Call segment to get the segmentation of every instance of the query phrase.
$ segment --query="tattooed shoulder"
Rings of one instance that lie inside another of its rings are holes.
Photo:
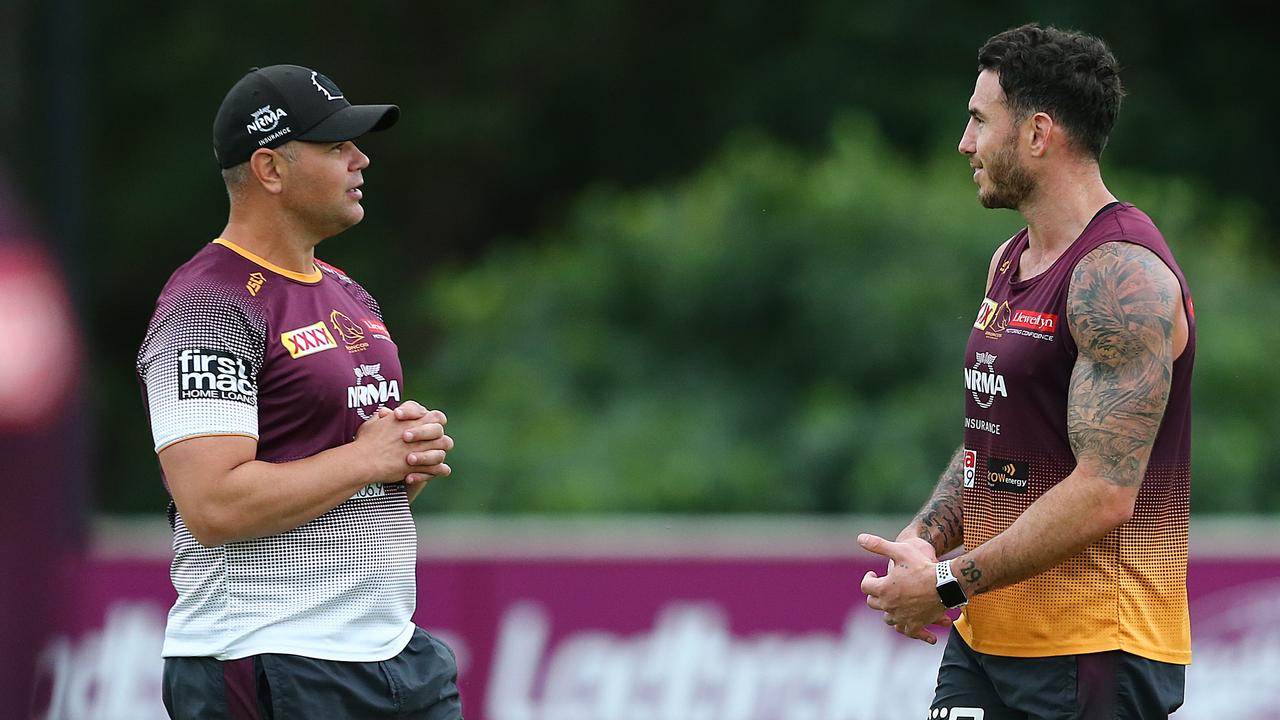
[[[1170,269],[1149,249],[1131,243],[1115,242],[1100,246],[1082,258],[1074,270],[1067,296],[1067,323],[1080,352],[1072,373],[1068,413],[1068,433],[1079,464],[1086,464],[1112,483],[1129,486],[1140,484],[1167,400],[1171,381],[1174,325],[1181,297],[1179,283]]]

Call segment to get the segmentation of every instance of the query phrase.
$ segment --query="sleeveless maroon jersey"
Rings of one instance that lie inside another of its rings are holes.
[[[965,354],[964,489],[963,493],[964,545],[971,550],[1008,528],[1029,505],[1074,470],[1076,463],[1066,428],[1069,381],[1079,352],[1067,324],[1066,297],[1073,270],[1082,257],[1106,242],[1128,242],[1148,248],[1163,260],[1178,278],[1189,325],[1187,347],[1174,363],[1170,397],[1131,519],[1077,555],[1046,572],[1016,584],[974,597],[955,627],[975,650],[994,655],[1034,657],[1122,650],[1154,660],[1184,664],[1190,662],[1190,632],[1185,588],[1189,513],[1191,378],[1196,338],[1190,291],[1172,253],[1150,218],[1130,204],[1114,203],[1102,209],[1074,242],[1043,274],[1017,280],[1020,257],[1028,245],[1027,229],[1014,236],[998,262],[992,283],[980,308]]]

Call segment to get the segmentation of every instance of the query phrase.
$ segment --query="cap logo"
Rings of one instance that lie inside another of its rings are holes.
[[[251,113],[252,119],[246,126],[247,132],[251,134],[258,132],[270,132],[276,129],[279,124],[280,120],[288,115],[284,109],[272,109],[269,104]]]
[[[344,97],[333,81],[313,70],[311,77],[311,81],[315,88],[330,101],[344,99]]]

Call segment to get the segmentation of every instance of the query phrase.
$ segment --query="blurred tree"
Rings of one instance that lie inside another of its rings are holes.
[[[982,210],[960,156],[915,164],[890,151],[868,121],[848,120],[837,125],[830,154],[813,159],[758,137],[741,138],[690,179],[644,192],[589,192],[561,231],[495,252],[477,267],[441,269],[418,307],[446,340],[408,372],[411,394],[447,410],[460,445],[450,457],[458,475],[429,489],[423,508],[471,511],[909,512],[919,505],[962,436],[961,352],[980,298],[990,253],[1021,225],[1017,214]],[[1197,293],[1200,324],[1196,456],[1198,510],[1280,510],[1280,496],[1267,481],[1280,464],[1264,428],[1280,427],[1280,378],[1267,369],[1268,348],[1280,347],[1280,330],[1264,320],[1279,310],[1276,264],[1259,256],[1260,240],[1249,217],[1183,182],[1125,176],[1111,186],[1157,218]]]
[[[152,303],[166,276],[223,226],[226,207],[210,148],[209,127],[222,93],[250,66],[292,61],[325,69],[357,101],[397,101],[406,112],[395,132],[365,141],[374,163],[367,174],[366,224],[324,246],[321,254],[369,284],[392,318],[405,318],[418,286],[442,264],[465,269],[499,244],[555,240],[577,196],[597,181],[622,190],[644,188],[695,172],[735,132],[750,127],[802,153],[826,152],[832,118],[853,107],[872,117],[894,149],[917,162],[958,137],[974,76],[976,48],[995,31],[1032,19],[1093,31],[1110,41],[1123,63],[1130,92],[1106,165],[1195,178],[1225,196],[1239,195],[1263,208],[1259,227],[1279,227],[1280,210],[1269,177],[1280,149],[1253,139],[1271,99],[1257,79],[1276,66],[1277,51],[1259,27],[1252,5],[1179,1],[1118,4],[1097,0],[1068,4],[1031,0],[1014,4],[860,3],[832,0],[785,4],[754,0],[693,3],[580,0],[558,3],[404,3],[376,0],[358,6],[328,2],[131,3],[129,13],[110,3],[13,1],[9,37],[43,39],[4,45],[6,55],[22,55],[31,72],[0,71],[0,78],[20,94],[0,115],[17,126],[14,158],[48,226],[88,238],[54,238],[76,255],[94,355],[95,418],[113,433],[101,449],[106,508],[154,511],[163,495],[158,482],[138,483],[155,475],[129,367]],[[85,46],[59,51],[44,41],[81,25],[91,28]],[[428,352],[427,325],[408,323],[399,335],[409,351]],[[78,209],[77,170],[85,162],[86,208]],[[73,49],[86,54],[83,80],[65,56]],[[359,238],[382,235],[373,253]],[[83,124],[88,134],[84,151],[75,134]]]

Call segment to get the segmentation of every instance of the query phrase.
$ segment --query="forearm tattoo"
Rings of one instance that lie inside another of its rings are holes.
[[[1075,268],[1067,300],[1068,322],[1080,352],[1071,376],[1067,423],[1069,438],[1078,464],[1093,471],[1115,485],[1132,487],[1140,484],[1169,395],[1172,375],[1172,336],[1181,294],[1177,279],[1158,257],[1146,248],[1128,243],[1107,243],[1087,254]]]
[[[956,450],[946,470],[942,473],[932,496],[915,518],[919,536],[932,545],[939,556],[959,546],[963,540],[963,521],[962,504],[964,469],[963,464],[963,447]]]
[[[961,575],[971,587],[965,591],[971,595],[975,593],[972,591],[980,580],[982,576],[981,570],[977,568],[976,563],[971,559],[966,559],[961,563],[960,572]]]

